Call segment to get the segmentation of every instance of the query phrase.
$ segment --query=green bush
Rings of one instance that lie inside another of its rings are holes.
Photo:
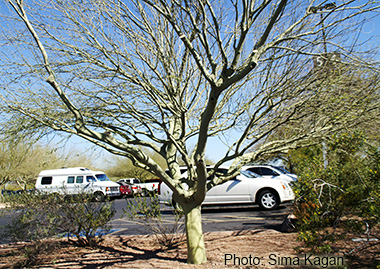
[[[299,233],[299,238],[309,249],[327,253],[331,251],[334,243],[337,239],[342,239],[348,232],[352,235],[363,236],[368,239],[372,237],[378,237],[380,214],[380,153],[378,148],[368,144],[362,132],[355,132],[351,134],[346,133],[334,136],[327,145],[328,167],[324,168],[321,148],[315,147],[306,149],[298,152],[298,163],[299,181],[295,184],[294,189],[296,195],[295,208],[295,214],[298,219],[297,226]],[[360,247],[354,251],[360,251]],[[371,241],[368,240],[363,246]]]

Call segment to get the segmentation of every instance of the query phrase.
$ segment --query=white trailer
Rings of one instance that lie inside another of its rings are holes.
[[[87,193],[94,196],[95,201],[103,201],[105,197],[117,197],[121,196],[118,184],[112,181],[101,171],[93,171],[83,167],[76,167],[72,168],[64,168],[52,170],[45,170],[40,172],[35,185],[36,190],[46,193],[54,193],[68,195],[73,195],[81,193]]]

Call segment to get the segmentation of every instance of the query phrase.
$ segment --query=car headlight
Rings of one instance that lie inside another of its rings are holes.
[[[285,182],[281,182],[283,189],[286,190],[290,189],[289,184]]]

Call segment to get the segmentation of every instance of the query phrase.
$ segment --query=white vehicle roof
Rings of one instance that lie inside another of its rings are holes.
[[[47,170],[41,171],[39,175],[41,176],[48,175],[67,175],[86,174],[90,174],[94,173],[99,174],[104,174],[104,172],[100,171],[93,171],[87,168],[83,167],[75,167],[71,168],[66,168]]]

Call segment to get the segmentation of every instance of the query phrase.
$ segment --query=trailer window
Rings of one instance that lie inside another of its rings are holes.
[[[75,177],[73,176],[69,176],[67,180],[68,185],[69,184],[73,184],[74,182]]]
[[[51,185],[52,181],[52,177],[42,177],[41,181],[41,185]]]

